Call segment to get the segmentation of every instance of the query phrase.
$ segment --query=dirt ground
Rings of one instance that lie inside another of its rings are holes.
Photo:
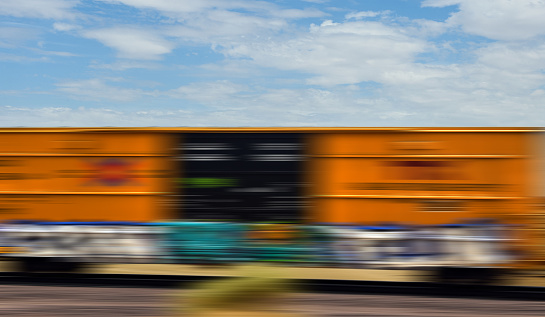
[[[365,316],[392,316],[415,317],[494,316],[531,316],[540,317],[545,316],[545,302],[531,301],[449,298],[394,295],[353,295],[296,293],[270,304],[268,308],[276,311],[271,313],[247,312],[209,312],[198,316],[306,316],[348,317]],[[152,288],[93,287],[71,286],[0,285],[0,316],[34,316],[47,317],[68,316],[111,317],[136,316],[140,317],[177,316],[188,316],[174,313],[173,306],[183,306],[188,291]]]

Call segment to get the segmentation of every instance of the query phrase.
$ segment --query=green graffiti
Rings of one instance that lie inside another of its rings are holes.
[[[238,183],[237,179],[229,178],[177,178],[176,181],[178,187],[193,188],[212,188],[231,187],[235,187]]]

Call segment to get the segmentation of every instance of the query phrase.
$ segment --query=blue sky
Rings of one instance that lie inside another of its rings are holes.
[[[0,6],[0,127],[23,126],[545,126],[545,0],[343,0],[281,0],[275,1],[221,0],[1,0]]]

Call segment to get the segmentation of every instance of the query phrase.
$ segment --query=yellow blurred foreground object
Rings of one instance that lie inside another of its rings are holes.
[[[178,311],[177,316],[189,316],[193,317],[206,316],[274,316],[294,317],[299,315],[282,312],[280,308],[280,302],[282,298],[287,296],[294,288],[293,284],[289,279],[283,278],[275,267],[258,265],[240,267],[241,273],[239,277],[227,278],[200,283],[195,289],[184,291],[183,295],[176,297]]]
[[[250,311],[233,310],[229,311],[222,311],[208,312],[204,314],[198,315],[187,315],[190,316],[197,316],[218,317],[301,317],[302,315],[290,313],[276,312],[271,312],[256,310]]]

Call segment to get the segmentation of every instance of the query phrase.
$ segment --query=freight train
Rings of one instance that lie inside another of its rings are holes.
[[[23,251],[11,252],[27,259],[39,258],[37,249],[48,249],[31,243],[37,236],[76,241],[83,231],[100,238],[89,242],[97,253],[114,255],[114,251],[96,251],[100,241],[110,246],[144,241],[162,255],[149,255],[148,259],[184,259],[179,255],[187,251],[190,239],[181,233],[205,224],[229,224],[235,240],[245,242],[226,258],[257,259],[252,254],[267,254],[275,244],[254,244],[275,232],[285,236],[298,232],[299,246],[305,246],[314,262],[348,263],[347,253],[358,263],[379,263],[378,254],[389,254],[388,263],[406,263],[411,254],[441,253],[440,261],[423,261],[433,266],[439,266],[451,255],[460,259],[478,253],[494,254],[492,257],[471,262],[518,263],[537,263],[542,259],[543,239],[541,232],[539,201],[542,194],[541,143],[543,130],[538,128],[36,128],[0,129],[0,218],[3,222],[4,240]],[[452,243],[428,243],[427,252],[413,252],[419,241],[477,241],[480,236],[480,251],[454,256]],[[105,232],[119,232],[117,240],[104,240]],[[230,236],[221,226],[205,232]],[[317,251],[320,239],[329,240],[327,250]],[[266,225],[288,226],[292,229],[263,229]],[[52,254],[59,258],[58,247]],[[174,245],[184,245],[185,251]]]

